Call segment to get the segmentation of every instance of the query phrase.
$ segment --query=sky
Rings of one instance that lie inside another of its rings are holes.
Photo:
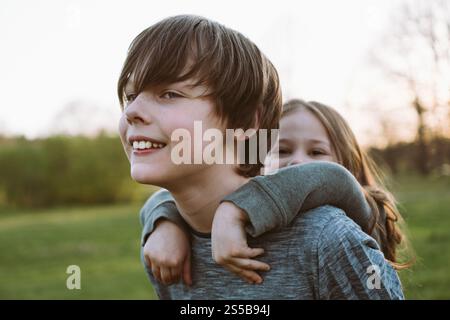
[[[145,0],[114,1],[50,0],[2,0],[0,4],[0,39],[2,43],[0,53],[0,91],[2,99],[0,106],[0,133],[27,135],[28,139],[47,135],[64,127],[70,127],[72,120],[65,111],[77,109],[88,131],[90,127],[103,126],[115,130],[120,113],[116,90],[117,81],[129,44],[140,31],[166,17],[179,14],[196,14],[210,18],[239,31],[255,42],[274,64],[280,74],[284,98],[301,98],[307,100],[317,100],[333,106],[346,116],[356,132],[363,134],[368,120],[346,108],[357,75],[366,62],[367,53],[387,27],[389,15],[402,0],[362,0],[248,1],[238,0],[221,1],[169,0],[161,1]]]

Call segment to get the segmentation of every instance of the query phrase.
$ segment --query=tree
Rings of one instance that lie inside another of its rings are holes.
[[[416,0],[414,1],[405,1],[398,9],[392,17],[388,32],[382,39],[382,44],[374,47],[370,55],[371,64],[383,72],[385,85],[398,88],[398,92],[405,91],[407,100],[402,103],[415,113],[417,119],[416,132],[417,156],[417,169],[424,174],[428,173],[430,169],[428,165],[430,156],[429,141],[449,134],[450,114],[450,5],[448,1],[442,0]]]

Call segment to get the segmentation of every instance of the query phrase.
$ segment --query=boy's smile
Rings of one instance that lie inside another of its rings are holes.
[[[119,130],[123,146],[130,161],[132,178],[138,182],[168,187],[168,183],[179,183],[182,178],[192,174],[205,165],[176,165],[171,158],[171,152],[177,142],[171,141],[171,135],[177,129],[184,128],[194,137],[194,121],[202,121],[203,129],[214,128],[221,128],[221,122],[214,112],[214,107],[211,100],[202,95],[208,90],[203,86],[193,86],[190,80],[157,88],[152,88],[135,95],[132,90],[132,83],[126,88],[126,93],[129,99],[128,103],[124,109],[119,124]],[[193,151],[196,144],[203,148],[205,143],[192,141],[191,141]]]
[[[128,139],[129,143],[133,148],[133,154],[137,156],[140,155],[144,155],[152,153],[161,149],[165,147],[167,145],[166,144],[162,142],[152,138],[144,136],[130,136]]]
[[[121,106],[125,105],[119,126],[120,137],[131,166],[131,176],[136,182],[163,187],[171,192],[175,199],[178,210],[195,230],[210,230],[215,210],[223,198],[247,182],[249,178],[260,173],[263,161],[252,161],[260,154],[265,155],[272,139],[266,139],[263,149],[256,145],[255,157],[240,157],[239,150],[251,147],[253,141],[258,142],[259,137],[239,144],[227,129],[242,129],[245,133],[247,129],[266,130],[277,129],[281,108],[281,90],[277,72],[273,65],[254,43],[239,32],[199,16],[183,15],[165,19],[142,31],[131,43],[118,81],[117,92]],[[223,164],[209,160],[222,158],[220,152],[235,146],[244,146],[233,151]],[[223,136],[230,137],[231,143],[224,143]],[[202,125],[200,130],[196,130],[198,122]],[[219,150],[216,146],[225,147]],[[132,136],[135,140],[129,141]]]

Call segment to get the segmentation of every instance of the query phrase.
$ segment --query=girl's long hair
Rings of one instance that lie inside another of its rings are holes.
[[[378,167],[370,157],[360,147],[353,132],[344,118],[336,111],[332,108],[321,103],[312,101],[310,102],[295,99],[289,101],[283,105],[282,117],[283,117],[296,110],[303,108],[313,113],[324,126],[328,134],[334,152],[337,158],[337,162],[342,165],[350,171],[360,183],[367,200],[372,209],[373,219],[369,230],[362,230],[371,235],[379,242],[382,251],[393,267],[397,269],[402,269],[410,267],[413,263],[412,254],[407,239],[402,230],[404,227],[402,217],[398,210],[395,198],[386,188],[383,182],[381,172]],[[407,257],[400,257],[400,253],[405,256]]]

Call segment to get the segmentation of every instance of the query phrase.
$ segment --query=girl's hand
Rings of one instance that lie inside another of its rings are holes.
[[[157,222],[155,229],[150,235],[147,240],[144,247],[144,258],[148,266],[152,271],[153,275],[157,280],[165,285],[173,284],[179,282],[181,277],[188,286],[192,284],[191,274],[190,247],[190,242],[189,238],[183,230],[174,223],[164,219]]]
[[[213,258],[218,264],[223,266],[240,277],[244,280],[252,284],[256,283],[261,284],[264,279],[255,271],[267,271],[271,268],[268,264],[252,259],[264,253],[264,249],[260,248],[249,248],[247,244],[246,234],[244,228],[248,218],[244,211],[230,202],[222,202],[217,209],[213,220],[211,240],[212,240],[212,252]]]

